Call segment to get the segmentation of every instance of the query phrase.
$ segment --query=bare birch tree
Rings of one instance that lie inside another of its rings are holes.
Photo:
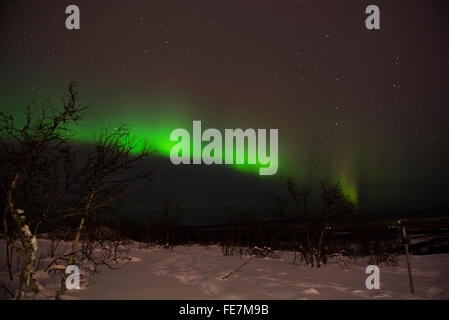
[[[0,113],[0,133],[3,163],[1,180],[3,185],[1,195],[4,208],[2,216],[3,224],[2,236],[6,239],[7,245],[22,256],[23,263],[16,299],[23,299],[30,287],[35,293],[39,292],[39,287],[33,275],[36,258],[37,243],[35,232],[31,227],[32,214],[21,208],[22,203],[18,202],[20,194],[26,192],[24,181],[35,177],[29,176],[35,172],[39,172],[39,168],[46,161],[45,157],[49,156],[66,141],[71,130],[71,126],[80,120],[86,108],[79,105],[75,86],[72,82],[68,87],[68,92],[63,101],[62,110],[58,110],[48,105],[43,103],[37,108],[32,104],[26,109],[24,125],[19,125],[13,116]],[[16,244],[16,236],[21,245]]]

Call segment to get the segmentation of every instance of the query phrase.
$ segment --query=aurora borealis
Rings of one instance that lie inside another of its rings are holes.
[[[208,168],[201,168],[202,176],[186,174],[179,168],[165,167],[179,175],[177,188],[159,176],[157,190],[166,190],[175,199],[195,199],[198,206],[208,203],[218,206],[244,201],[232,192],[242,180],[248,179],[247,188],[261,191],[261,186],[286,174],[294,174],[302,185],[315,184],[326,178],[340,181],[346,194],[365,212],[431,210],[448,207],[449,151],[447,119],[449,115],[449,5],[444,1],[375,1],[381,11],[381,30],[367,31],[364,24],[366,1],[200,1],[88,1],[84,0],[52,1],[3,1],[0,8],[0,110],[20,117],[26,105],[34,98],[50,99],[56,106],[68,82],[75,81],[84,103],[90,106],[89,113],[76,131],[77,143],[88,143],[94,133],[105,126],[113,128],[125,123],[141,142],[146,139],[168,163],[171,148],[170,133],[177,128],[192,128],[192,120],[200,120],[206,128],[250,128],[279,129],[279,173],[272,177],[254,175],[259,166],[212,167],[214,179],[210,184]],[[65,28],[65,6],[77,4],[81,11],[81,30],[69,30]],[[221,200],[204,199],[205,189],[221,195]],[[180,190],[189,190],[187,195],[179,195]]]

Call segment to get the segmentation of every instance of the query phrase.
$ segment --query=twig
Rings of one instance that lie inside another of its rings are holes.
[[[219,278],[222,280],[227,279],[229,276],[238,271],[247,264],[249,263],[249,261],[255,256],[253,256],[249,258],[242,264],[237,268],[234,270]]]

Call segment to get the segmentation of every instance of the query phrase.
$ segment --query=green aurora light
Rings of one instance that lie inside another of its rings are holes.
[[[172,147],[178,142],[169,140],[172,131],[177,128],[184,128],[191,132],[193,120],[201,120],[207,123],[192,107],[177,100],[169,100],[157,99],[143,102],[125,97],[113,102],[98,99],[94,100],[95,109],[91,108],[81,122],[73,127],[72,141],[79,144],[89,144],[93,142],[95,135],[105,128],[112,129],[123,125],[127,127],[135,138],[136,147],[134,152],[140,152],[146,143],[160,156],[169,158]],[[283,175],[288,174],[300,167],[298,178],[306,184],[313,181],[308,178],[307,168],[300,159],[306,159],[306,153],[300,157],[292,154],[288,148],[282,150],[282,131],[279,131],[278,172],[272,176],[259,176],[259,168],[264,167],[260,163],[254,164],[236,164],[234,151],[234,165],[223,165],[245,173],[258,176],[265,179],[275,179]],[[358,191],[356,173],[342,165],[333,169],[330,176],[335,181],[340,181],[344,193],[357,207],[358,203]],[[16,117],[18,124],[23,118],[23,113],[28,102],[21,95],[19,99],[13,98],[14,94],[10,93],[4,96],[2,111],[11,114]],[[51,104],[57,106],[61,99],[53,99]],[[91,110],[111,110],[108,112],[95,112]],[[4,106],[9,105],[14,106],[5,110]],[[216,125],[218,130],[224,132],[224,127],[220,128]],[[147,108],[147,103],[151,104],[154,108]],[[223,150],[223,163],[226,150]],[[245,152],[245,163],[248,156]],[[136,108],[142,110],[136,113]],[[126,108],[126,106],[132,106],[132,108]],[[202,142],[204,146],[208,142]],[[209,127],[205,126],[203,131]],[[128,113],[127,109],[132,110]],[[243,130],[247,129],[242,126]]]

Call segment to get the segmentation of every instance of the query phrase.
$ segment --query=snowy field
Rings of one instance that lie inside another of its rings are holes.
[[[346,266],[332,259],[328,265],[318,269],[299,265],[292,265],[293,254],[289,252],[276,252],[279,258],[258,258],[223,256],[220,247],[183,246],[167,249],[162,248],[140,249],[136,242],[127,246],[125,255],[131,258],[129,262],[121,264],[119,269],[113,270],[103,266],[97,273],[85,276],[82,281],[82,288],[77,291],[72,291],[65,295],[63,299],[449,299],[449,254],[412,256],[411,261],[415,286],[415,295],[410,293],[405,256],[397,256],[397,265],[380,265],[380,290],[368,290],[365,286],[367,259],[354,260],[347,258],[343,260]],[[42,291],[35,299],[54,299],[59,277],[54,277],[43,271],[36,271],[36,277],[43,287]],[[0,281],[14,291],[14,283],[9,280],[4,264],[4,243],[1,242]],[[39,242],[39,251],[43,257],[50,245],[50,241],[42,239]],[[226,279],[221,278],[235,269],[246,262],[246,264]],[[45,259],[41,259],[40,264],[45,265]]]

